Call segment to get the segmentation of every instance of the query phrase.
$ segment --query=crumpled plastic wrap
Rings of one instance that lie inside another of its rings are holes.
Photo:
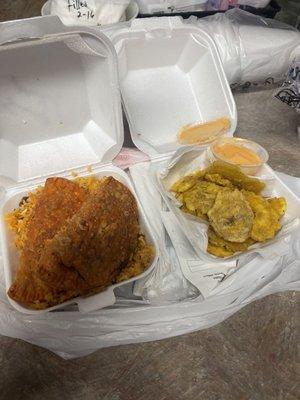
[[[282,257],[267,273],[264,278],[247,286],[247,295],[245,299],[245,287],[236,290],[230,289],[226,293],[213,296],[203,302],[200,298],[194,300],[162,305],[152,305],[137,301],[127,300],[120,300],[113,307],[86,314],[79,314],[75,311],[50,313],[38,317],[22,314],[12,309],[6,298],[3,284],[0,285],[0,334],[22,339],[36,345],[44,347],[66,359],[84,356],[104,347],[156,340],[208,328],[221,322],[251,302],[272,293],[289,290],[300,290],[300,239],[294,236],[289,255]]]
[[[246,6],[250,6],[256,8],[263,8],[267,6],[269,4],[271,0],[208,0],[207,2],[206,9],[209,10],[226,10],[232,7],[239,5]]]
[[[243,10],[237,8],[233,8],[223,13],[217,13],[213,15],[202,18],[198,18],[194,16],[183,20],[184,23],[193,25],[202,29],[206,32],[211,35],[217,47],[224,69],[227,78],[232,88],[239,86],[247,87],[254,85],[269,85],[278,82],[282,82],[285,74],[292,60],[300,55],[300,32],[295,28],[279,21],[252,14]],[[102,28],[102,32],[109,37],[129,24],[124,23],[106,28]]]
[[[141,14],[165,13],[178,12],[183,12],[202,11],[206,9],[206,4],[207,0],[136,0]]]
[[[284,75],[290,63],[295,56],[300,53],[300,33],[297,29],[276,20],[270,19],[255,15],[239,9],[235,8],[223,13],[218,13],[214,15],[198,19],[192,16],[185,22],[197,25],[212,36],[217,46],[224,68],[228,80],[231,85],[239,85],[268,84],[283,80]]]
[[[300,234],[294,234],[290,239],[288,254],[267,261],[259,256],[247,256],[236,273],[230,275],[206,298],[200,295],[197,289],[186,280],[177,264],[173,264],[175,254],[165,232],[157,222],[160,217],[157,208],[151,204],[153,192],[151,186],[147,186],[147,163],[137,163],[130,171],[138,194],[144,193],[141,202],[160,239],[165,237],[168,256],[165,263],[161,262],[147,281],[139,285],[144,298],[134,296],[131,283],[116,293],[117,301],[115,305],[104,309],[87,313],[81,313],[72,308],[68,310],[36,315],[23,314],[13,309],[6,298],[3,270],[0,264],[0,334],[21,339],[36,345],[44,347],[66,359],[84,356],[104,347],[156,340],[208,328],[221,322],[252,301],[276,292],[300,289]],[[300,196],[300,179],[281,174],[281,178]]]
[[[150,162],[145,163],[137,164],[130,167],[130,171],[135,187],[137,193],[140,199],[157,240],[159,248],[159,256],[158,265],[150,276],[136,282],[134,289],[134,294],[148,300],[151,304],[175,302],[189,299],[199,296],[198,290],[185,279],[181,271],[179,262],[173,247],[167,237],[161,216],[161,212],[164,208],[164,204],[158,190],[153,183],[150,171]]]

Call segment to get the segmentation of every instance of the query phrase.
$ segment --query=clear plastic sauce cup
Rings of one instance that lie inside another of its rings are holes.
[[[238,165],[245,174],[250,175],[254,175],[258,173],[263,164],[267,163],[269,157],[268,153],[262,146],[255,142],[246,139],[231,137],[221,137],[214,141],[210,146],[211,155],[214,160],[218,160],[226,162],[230,164]]]

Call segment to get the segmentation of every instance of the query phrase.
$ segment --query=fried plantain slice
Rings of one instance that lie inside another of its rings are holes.
[[[183,195],[183,203],[188,210],[197,214],[205,215],[213,206],[217,195],[220,190],[224,190],[224,188],[220,186],[210,182],[203,181],[199,181],[193,188],[187,191]]]
[[[255,193],[259,193],[265,188],[265,184],[258,179],[250,177],[244,174],[238,166],[232,165],[228,163],[220,161],[216,161],[206,169],[206,174],[218,174],[222,177],[230,181],[232,184],[240,189],[244,189]]]
[[[245,242],[241,243],[233,242],[228,241],[217,235],[217,233],[213,230],[214,229],[210,226],[208,230],[208,243],[211,249],[213,246],[213,249],[214,253],[210,253],[221,257],[223,257],[220,255],[215,254],[217,253],[222,254],[222,253],[226,254],[226,252],[228,252],[230,256],[237,252],[244,252],[248,250],[249,246],[250,246],[255,242],[250,238],[248,238]],[[224,254],[223,258],[224,257],[229,256]],[[207,251],[210,252],[208,246]],[[220,251],[216,250],[220,248]]]
[[[215,246],[209,243],[208,242],[207,251],[207,252],[217,257],[223,258],[228,257],[233,255],[234,253],[226,249],[225,247]]]
[[[171,188],[171,191],[178,193],[181,193],[185,192],[190,189],[202,178],[204,174],[204,170],[196,170],[192,172],[192,173],[185,176],[174,183]]]
[[[254,213],[254,219],[252,228],[251,233],[251,238],[256,241],[261,242],[274,238],[277,231],[280,230],[281,226],[279,222],[279,215],[277,211],[273,208],[269,201],[260,196],[252,192],[244,191],[243,190],[243,194],[250,206]]]
[[[277,198],[271,198],[267,200],[271,206],[276,212],[279,218],[280,219],[285,213],[287,208],[287,204],[285,198],[281,197]]]
[[[249,238],[253,223],[254,215],[249,205],[245,199],[242,193],[238,190],[231,191],[230,189],[225,189],[217,194],[216,200],[214,205],[207,213],[211,224],[217,234],[226,240],[233,242],[241,243]]]
[[[212,174],[206,173],[204,177],[205,180],[211,182],[215,183],[221,186],[232,188],[234,188],[234,185],[228,179],[224,178],[219,174]]]

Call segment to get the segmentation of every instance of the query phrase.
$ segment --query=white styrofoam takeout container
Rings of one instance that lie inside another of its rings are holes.
[[[157,259],[157,245],[128,175],[120,169],[109,164],[121,149],[124,137],[120,96],[118,84],[117,61],[115,51],[109,40],[98,30],[86,28],[65,28],[57,17],[41,17],[32,19],[0,23],[0,53],[1,67],[0,80],[3,94],[0,99],[0,118],[1,122],[0,145],[0,176],[1,196],[0,229],[6,286],[8,290],[13,281],[18,264],[18,252],[14,244],[14,236],[5,223],[4,217],[7,212],[17,207],[22,197],[39,185],[44,183],[47,177],[54,176],[71,177],[71,170],[75,169],[82,176],[94,175],[98,176],[111,175],[129,187],[137,199],[140,217],[141,229],[148,241],[155,246],[156,254],[152,264],[143,274],[121,283],[108,287],[104,292],[85,298],[76,298],[46,310],[30,310],[9,298],[10,303],[18,310],[25,313],[37,314],[63,307],[72,303],[77,303],[80,311],[89,311],[115,304],[114,288],[145,276],[154,269]],[[87,164],[94,168],[92,174],[86,171]]]
[[[184,24],[180,17],[163,17],[161,18],[149,18],[133,20],[130,26],[119,29],[109,34],[111,39],[115,46],[118,56],[120,87],[124,109],[128,120],[131,134],[133,141],[137,147],[152,157],[165,154],[170,154],[182,146],[177,139],[177,132],[186,124],[209,121],[221,117],[228,117],[232,123],[227,135],[232,136],[236,128],[237,120],[236,108],[232,93],[225,75],[217,49],[213,40],[207,33],[195,26]]]
[[[118,54],[120,83],[123,104],[128,121],[132,138],[136,146],[151,156],[153,167],[160,171],[165,169],[171,157],[183,152],[195,150],[200,155],[208,148],[208,144],[201,146],[183,146],[177,142],[177,133],[183,125],[196,122],[204,122],[227,115],[231,122],[231,128],[225,136],[233,136],[237,123],[236,106],[215,45],[210,36],[199,28],[185,24],[177,17],[136,19],[128,26],[109,34]],[[270,247],[299,228],[300,206],[299,200],[283,183],[269,166],[265,165],[264,176],[270,196],[283,196],[287,199],[288,209],[283,221],[283,227],[274,240],[253,246],[248,252],[256,252],[270,256],[277,253]],[[207,238],[199,233],[196,226],[202,223],[176,208],[159,181],[157,185],[167,204],[178,220],[179,224],[200,258],[211,263],[224,262],[224,260],[208,254],[206,250]],[[238,260],[240,254],[227,258],[227,260]]]
[[[221,263],[231,261],[237,261],[241,255],[253,253],[258,253],[263,256],[268,258],[278,256],[280,249],[278,243],[295,231],[300,229],[300,200],[281,180],[268,164],[264,164],[260,172],[255,176],[264,182],[266,186],[261,194],[266,197],[277,197],[284,196],[287,202],[287,209],[285,214],[281,221],[282,228],[276,235],[274,239],[252,245],[246,252],[236,254],[232,256],[224,258],[220,258],[210,254],[206,250],[208,241],[207,234],[208,224],[191,215],[185,213],[180,210],[178,202],[170,190],[173,184],[179,179],[197,169],[202,169],[211,164],[211,160],[208,154],[209,149],[203,150],[195,148],[191,149],[185,149],[180,150],[174,155],[173,159],[162,162],[153,163],[152,173],[157,183],[157,187],[171,211],[177,220],[182,230],[194,249],[199,258],[208,263]]]

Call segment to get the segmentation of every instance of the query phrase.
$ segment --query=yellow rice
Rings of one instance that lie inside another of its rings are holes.
[[[22,251],[27,235],[27,231],[31,213],[35,206],[39,197],[44,188],[40,186],[25,197],[21,201],[18,208],[15,209],[6,215],[6,220],[9,227],[15,232],[15,244],[18,249]],[[144,235],[140,234],[138,239],[138,243],[136,251],[133,254],[127,266],[120,273],[116,280],[118,282],[124,281],[140,274],[150,265],[152,258],[153,260],[154,248],[146,243]],[[101,184],[101,180],[93,176],[88,177],[76,177],[74,180],[79,186],[89,192],[96,190]]]

